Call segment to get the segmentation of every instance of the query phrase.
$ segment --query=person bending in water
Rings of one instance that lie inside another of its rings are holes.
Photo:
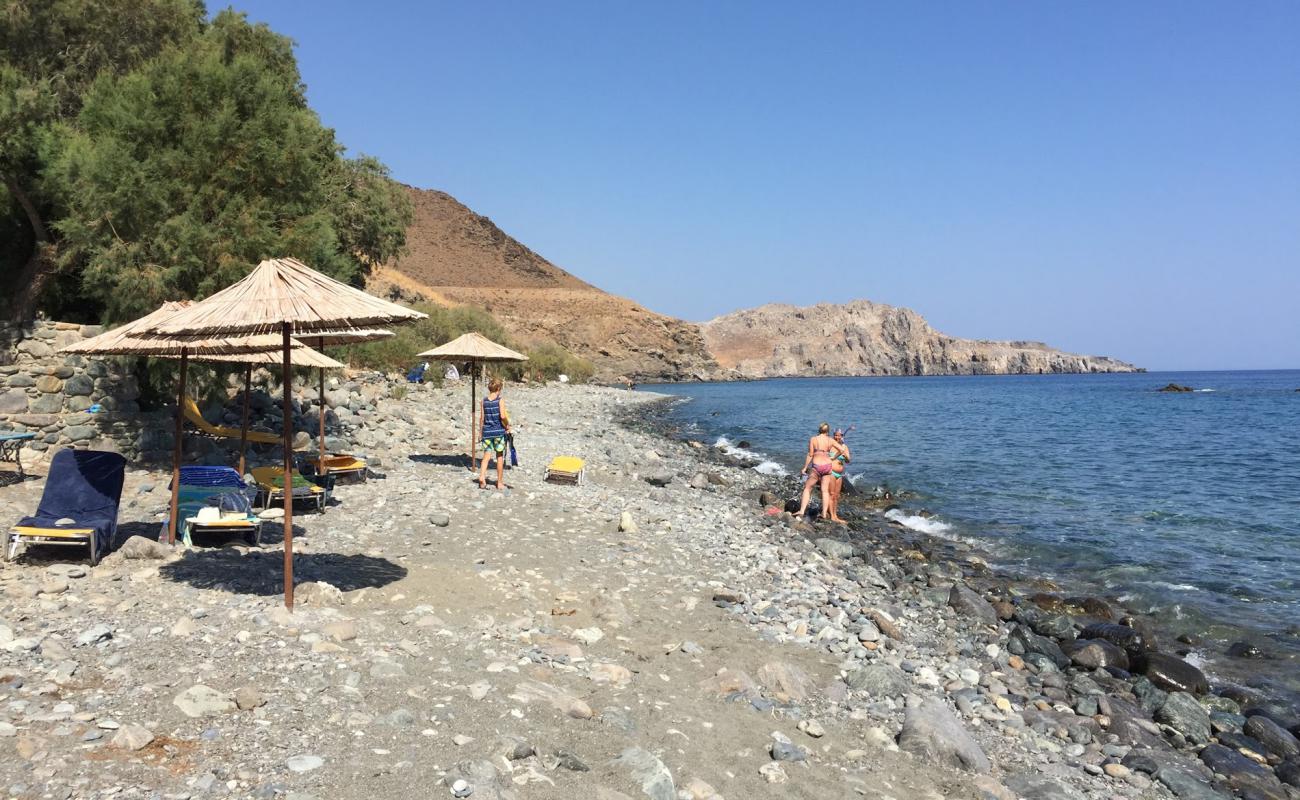
[[[486,488],[487,473],[490,459],[495,455],[496,463],[496,489],[505,489],[504,476],[506,437],[511,431],[509,419],[501,394],[503,386],[499,377],[493,377],[488,383],[489,394],[483,399],[479,422],[479,438],[482,442],[483,452],[479,476],[479,488]]]
[[[795,517],[802,519],[808,507],[813,487],[820,484],[822,505],[821,518],[825,519],[829,518],[830,503],[829,492],[829,477],[833,469],[832,454],[841,452],[845,449],[828,435],[830,430],[828,423],[822,423],[819,428],[819,433],[810,439],[808,451],[801,474],[807,477],[803,489],[800,507]]]
[[[838,514],[838,504],[845,476],[846,465],[851,459],[851,453],[844,439],[844,433],[843,429],[837,429],[832,437],[841,450],[832,456],[833,465],[832,470],[827,479],[830,483],[829,490],[829,504],[830,512],[829,517],[832,521],[842,524],[848,524]]]

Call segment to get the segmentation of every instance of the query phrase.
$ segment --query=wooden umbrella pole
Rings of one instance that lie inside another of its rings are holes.
[[[250,402],[252,364],[245,365],[244,388],[242,407],[241,437],[240,444],[239,472],[241,480],[246,473],[246,452],[248,433]]]
[[[182,346],[179,371],[173,454],[173,461],[171,495],[167,541],[169,545],[175,542],[178,523],[179,507],[179,468],[182,455],[183,433],[183,406],[186,395],[186,379],[188,359],[188,348]]]
[[[293,539],[292,516],[293,489],[292,436],[293,418],[291,396],[291,323],[284,322],[282,328],[283,371],[282,375],[283,387],[283,456],[284,470],[282,487],[283,491],[284,595],[286,608],[293,610]]]
[[[476,362],[470,361],[471,387],[471,421],[469,435],[469,467],[472,472],[475,466],[475,440],[477,413],[476,388],[476,381],[477,377],[476,368]]]
[[[325,428],[326,422],[325,397],[324,368],[319,368],[319,432],[318,441],[319,447],[318,470],[321,474],[325,474],[326,470],[325,463]]]

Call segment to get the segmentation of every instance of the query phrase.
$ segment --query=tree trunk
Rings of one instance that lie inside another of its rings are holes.
[[[28,320],[34,318],[37,305],[43,290],[55,273],[55,265],[50,257],[48,232],[35,205],[12,176],[6,175],[3,180],[9,192],[24,211],[33,230],[34,240],[31,253],[14,284],[14,294],[8,314],[15,320]]]

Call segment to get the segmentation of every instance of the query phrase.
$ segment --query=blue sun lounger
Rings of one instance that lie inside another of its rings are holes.
[[[182,466],[180,470],[178,497],[182,536],[185,545],[192,545],[192,534],[197,533],[238,533],[252,546],[260,543],[261,519],[252,512],[249,487],[234,468],[221,466]]]
[[[6,534],[5,560],[16,558],[20,544],[36,544],[89,546],[91,565],[97,564],[101,556],[110,550],[116,533],[118,508],[123,484],[126,461],[121,454],[97,451],[65,449],[56,453],[51,462],[42,497],[35,515],[20,519]]]

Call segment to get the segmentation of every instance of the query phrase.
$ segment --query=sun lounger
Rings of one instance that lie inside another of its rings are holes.
[[[253,512],[249,496],[252,492],[234,468],[211,466],[181,466],[178,495],[183,542],[191,546],[193,533],[220,533],[241,535],[251,546],[260,543],[261,519]]]
[[[16,465],[17,475],[20,480],[26,476],[20,459],[21,450],[25,442],[33,440],[37,434],[30,432],[22,433],[0,433],[0,462],[11,462]]]
[[[40,544],[88,546],[90,564],[97,564],[101,556],[110,549],[116,533],[118,508],[124,476],[126,460],[120,454],[96,451],[66,449],[56,453],[50,464],[46,484],[36,514],[19,520],[8,533],[4,554],[7,561],[16,557],[20,544]]]
[[[283,499],[284,485],[284,471],[282,467],[266,466],[253,469],[251,473],[259,492],[259,496],[264,498],[263,507],[268,507]],[[318,510],[323,510],[329,495],[328,489],[313,482],[295,470],[291,478],[291,490],[294,502],[310,502],[315,504]]]
[[[319,457],[313,457],[306,460],[307,467],[318,475],[356,475],[364,479],[367,474],[367,463],[365,459],[351,455],[343,454],[327,454],[324,459],[323,466]]]
[[[186,395],[182,404],[182,409],[185,419],[201,432],[216,438],[241,439],[241,429],[214,425],[204,419],[195,401]],[[278,444],[282,441],[279,435],[267,432],[248,430],[247,435],[247,441],[262,444]]]
[[[577,485],[582,485],[585,477],[585,462],[580,458],[569,456],[556,456],[545,469],[544,481],[555,483]]]

